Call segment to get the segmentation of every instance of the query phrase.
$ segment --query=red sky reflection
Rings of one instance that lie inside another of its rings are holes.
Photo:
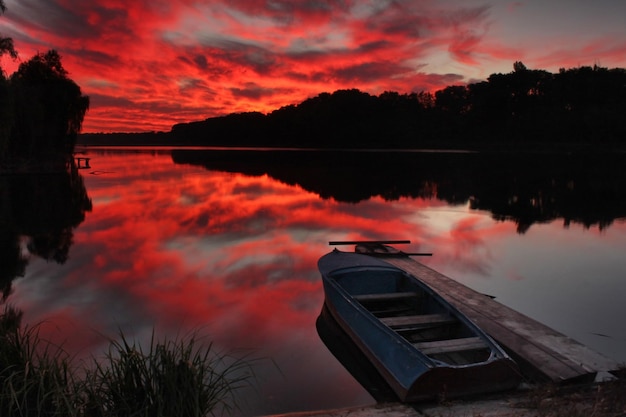
[[[410,213],[409,207],[389,212],[383,199],[374,199],[358,206],[320,199],[317,195],[280,183],[265,176],[250,177],[173,164],[170,155],[145,154],[92,156],[93,171],[83,174],[94,209],[75,233],[70,259],[65,265],[58,266],[32,259],[27,277],[17,283],[14,298],[24,310],[28,322],[46,321],[45,330],[53,340],[67,340],[65,346],[83,356],[106,349],[105,336],[115,337],[120,329],[147,344],[153,328],[161,335],[181,335],[198,328],[221,350],[248,350],[255,356],[268,358],[268,362],[260,365],[262,376],[259,401],[264,413],[285,411],[289,401],[312,408],[335,407],[372,401],[325,349],[315,330],[315,322],[323,304],[323,293],[317,265],[318,258],[329,250],[328,241],[335,239],[380,238],[401,227],[406,235],[420,236],[420,226],[403,224],[401,217]],[[312,377],[329,363],[334,364],[332,380],[345,380],[344,388],[338,391]],[[67,328],[76,331],[71,338],[64,332]]]
[[[169,130],[172,124],[235,112],[255,110],[265,112],[340,88],[357,88],[376,95],[389,90],[404,93],[435,90],[447,86],[484,78],[495,72],[511,72],[513,61],[522,60],[528,67],[557,71],[562,67],[599,64],[610,67],[626,67],[626,3],[620,0],[574,1],[480,1],[476,0],[364,1],[234,1],[210,0],[166,2],[141,0],[132,2],[39,0],[5,0],[7,11],[2,19],[1,35],[12,37],[23,61],[50,48],[58,49],[69,72],[93,102],[84,124],[85,132]],[[10,74],[19,63],[4,58],[0,63]]]
[[[354,205],[323,199],[298,187],[285,185],[266,176],[251,177],[174,164],[168,154],[90,154],[92,169],[83,171],[87,189],[95,207],[75,233],[68,263],[60,266],[32,258],[25,277],[16,281],[11,301],[24,310],[26,323],[45,321],[44,333],[81,357],[102,353],[107,348],[106,337],[116,337],[120,328],[128,336],[147,343],[154,328],[157,335],[174,337],[198,329],[222,351],[245,349],[254,357],[267,358],[258,365],[258,390],[246,396],[252,415],[346,406],[373,402],[324,347],[314,328],[323,303],[323,291],[317,268],[317,259],[331,249],[327,243],[331,240],[407,238],[413,241],[408,250],[435,252],[435,257],[419,259],[467,284],[498,297],[528,314],[536,314],[537,296],[524,285],[554,267],[536,271],[528,258],[568,265],[577,240],[562,235],[562,226],[532,228],[525,240],[538,233],[537,240],[524,247],[514,224],[494,221],[486,213],[472,212],[465,206],[450,206],[436,200],[409,199],[387,202],[377,197]],[[602,234],[588,233],[597,245],[608,245],[597,257],[616,255],[626,244],[623,224]],[[570,314],[548,316],[563,328],[589,336],[589,330],[556,318]],[[623,293],[610,283],[609,298]],[[619,330],[608,328],[600,331],[618,337]],[[554,249],[551,235],[558,236],[558,250]],[[602,305],[617,306],[624,304],[616,300]],[[562,302],[552,300],[551,305],[566,305]],[[613,318],[619,312],[607,311]]]

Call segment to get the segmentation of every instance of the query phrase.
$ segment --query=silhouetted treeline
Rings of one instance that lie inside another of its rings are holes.
[[[345,202],[357,202],[378,196],[390,201],[405,198],[439,199],[453,205],[468,205],[473,209],[490,212],[495,219],[515,222],[519,232],[523,233],[534,224],[561,219],[565,225],[577,223],[587,227],[596,226],[602,229],[612,224],[614,220],[626,218],[626,155],[622,153],[517,152],[504,155],[500,152],[436,152],[294,151],[223,151],[173,150],[172,155],[174,163],[199,165],[208,169],[256,176],[267,175],[286,184],[299,186],[322,197]]]
[[[590,146],[601,145],[623,145],[626,135],[626,70],[601,68],[597,66],[563,69],[555,74],[541,70],[530,70],[517,61],[511,74],[492,74],[486,81],[467,85],[450,86],[433,94],[425,92],[408,94],[389,92],[376,96],[353,89],[320,94],[297,105],[285,106],[266,115],[257,112],[232,114],[197,122],[178,124],[172,127],[172,143],[182,145],[231,146],[264,146],[342,148],[398,148],[499,146],[505,149],[509,146],[574,145]]]
[[[7,170],[26,162],[55,163],[61,166],[72,152],[86,112],[89,106],[89,98],[83,95],[79,86],[68,77],[67,71],[63,68],[59,54],[52,50],[45,53],[38,54],[28,61],[21,64],[16,72],[8,80],[2,72],[0,76],[0,162]]]

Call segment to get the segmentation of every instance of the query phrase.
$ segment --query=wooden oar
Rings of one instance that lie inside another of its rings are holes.
[[[411,256],[431,256],[434,254],[430,253],[412,253],[400,251],[396,252],[361,252],[361,253],[372,256],[381,257],[390,257]]]
[[[362,246],[369,249],[365,252],[360,252],[362,253],[374,256],[432,256],[432,253],[415,253],[399,251],[394,248],[385,245],[400,244],[410,244],[411,240],[380,240],[378,241],[330,241],[328,245],[353,245]],[[380,251],[372,250],[377,247],[380,249],[384,249],[386,251]],[[392,248],[392,252],[388,250]]]
[[[374,245],[397,244],[409,244],[412,242],[409,240],[379,240],[377,241],[330,241],[328,245],[357,245],[361,244],[366,245]]]

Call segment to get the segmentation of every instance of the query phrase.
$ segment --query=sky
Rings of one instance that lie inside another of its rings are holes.
[[[173,124],[244,111],[268,112],[324,93],[352,87],[376,95],[389,90],[404,93],[436,90],[486,79],[492,73],[511,73],[514,61],[522,61],[528,68],[552,71],[581,66],[626,67],[626,0],[570,0],[566,1],[520,0],[132,0],[4,0],[8,10],[0,19],[0,36],[11,37],[20,56],[17,62],[3,56],[0,63],[8,75],[35,54],[56,48],[69,75],[92,100],[83,125],[83,132],[124,132],[169,131]]]

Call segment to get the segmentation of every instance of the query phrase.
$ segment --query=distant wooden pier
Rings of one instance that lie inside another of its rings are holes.
[[[77,169],[87,169],[91,168],[90,165],[90,159],[92,158],[84,157],[75,157],[75,160],[77,165]]]
[[[372,255],[384,257],[385,261],[398,267],[419,278],[457,308],[498,342],[517,362],[524,376],[534,381],[549,382],[560,384],[594,382],[598,373],[604,372],[623,377],[626,370],[623,365],[554,330],[543,324],[500,303],[488,296],[473,290],[460,283],[389,247],[392,251],[386,255],[377,251],[372,251]]]

